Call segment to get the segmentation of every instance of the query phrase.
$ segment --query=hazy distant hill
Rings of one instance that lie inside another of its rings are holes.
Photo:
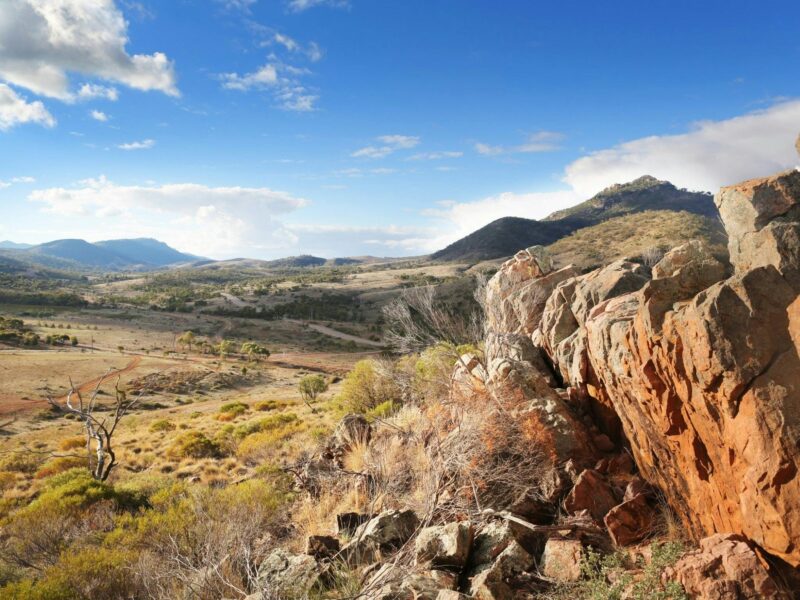
[[[16,243],[9,240],[0,241],[0,249],[9,249],[24,250],[33,246],[30,244],[20,243]]]
[[[147,238],[134,239],[112,240],[95,243],[90,243],[81,239],[61,239],[22,249],[2,249],[3,256],[21,263],[59,269],[116,271],[121,270],[149,270],[198,260],[199,257],[179,252],[162,242]]]
[[[677,189],[673,184],[646,175],[629,183],[611,186],[590,199],[573,207],[555,213],[539,221],[530,219],[508,217],[499,219],[431,255],[432,259],[442,261],[478,261],[509,256],[523,248],[535,245],[549,245],[577,230],[593,226],[613,218],[649,211],[682,211],[716,219],[717,211],[711,194]],[[632,219],[626,222],[630,234],[635,233],[636,221]]]
[[[289,268],[306,267],[323,266],[327,261],[327,259],[310,255],[302,255],[298,256],[294,256],[268,261],[266,261],[265,265],[270,268]]]

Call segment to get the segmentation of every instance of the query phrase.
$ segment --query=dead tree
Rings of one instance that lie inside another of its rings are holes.
[[[88,400],[84,399],[80,389],[76,388],[70,378],[70,389],[63,402],[51,396],[47,398],[50,405],[60,412],[73,415],[82,422],[86,436],[88,467],[93,477],[101,482],[107,480],[116,463],[116,456],[112,444],[112,438],[120,422],[138,402],[142,395],[142,391],[134,399],[128,399],[126,392],[119,387],[119,377],[115,385],[114,402],[110,405],[98,405],[97,400],[101,385],[109,374],[99,379]]]

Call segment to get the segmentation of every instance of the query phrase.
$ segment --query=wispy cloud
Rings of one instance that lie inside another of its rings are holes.
[[[89,83],[85,83],[80,88],[77,94],[77,98],[81,100],[100,99],[105,99],[110,101],[114,101],[118,100],[119,94],[117,88]]]
[[[407,160],[436,160],[454,158],[458,158],[463,156],[463,152],[459,151],[435,151],[433,152],[428,152],[415,154],[409,157]]]
[[[326,6],[334,8],[345,9],[350,8],[350,4],[349,0],[289,0],[287,5],[290,11],[295,12],[301,12],[314,7],[322,6]]]
[[[308,74],[307,70],[295,68],[278,62],[264,64],[253,72],[241,75],[236,73],[227,73],[222,75],[223,87],[227,89],[242,91],[257,90],[267,90],[271,91],[277,107],[286,110],[301,112],[307,112],[315,110],[315,104],[319,97],[300,83],[299,77]]]
[[[109,120],[109,116],[103,112],[98,110],[91,110],[89,113],[92,119],[102,122],[106,122]]]
[[[393,134],[380,136],[375,139],[383,144],[381,145],[372,145],[361,148],[351,153],[351,157],[358,158],[370,158],[374,159],[383,158],[393,153],[398,150],[413,148],[421,142],[419,136],[413,136]]]
[[[562,133],[550,131],[540,131],[528,135],[525,142],[521,144],[512,146],[507,146],[491,145],[479,142],[474,144],[474,149],[480,154],[487,156],[495,156],[504,154],[525,153],[538,153],[555,151],[561,149],[560,142],[566,137]]]
[[[152,139],[147,139],[143,140],[126,143],[120,144],[116,148],[127,151],[140,150],[144,150],[149,149],[155,146],[156,141]]]
[[[14,177],[9,180],[0,180],[0,189],[8,188],[15,184],[31,184],[36,182],[35,178],[28,176],[21,176],[19,177]]]

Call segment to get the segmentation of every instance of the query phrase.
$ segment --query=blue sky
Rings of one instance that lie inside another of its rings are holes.
[[[800,130],[800,6],[795,2],[694,1],[600,2],[301,0],[3,0],[0,13],[0,239],[35,243],[57,238],[157,237],[183,250],[217,258],[240,256],[268,258],[305,252],[324,256],[427,254],[500,216],[540,217],[585,199],[608,185],[649,173],[683,187],[715,191],[719,186],[797,165],[792,142]]]

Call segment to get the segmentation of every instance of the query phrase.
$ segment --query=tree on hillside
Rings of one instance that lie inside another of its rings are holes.
[[[230,340],[222,340],[217,346],[217,350],[221,358],[224,359],[230,354],[232,353],[235,347],[234,342]]]
[[[144,392],[140,392],[135,398],[129,399],[125,391],[120,388],[119,378],[115,385],[113,403],[99,408],[97,400],[101,385],[107,378],[103,377],[98,382],[88,399],[84,399],[80,389],[76,388],[70,377],[70,389],[64,399],[54,399],[51,395],[47,399],[50,405],[58,411],[75,417],[83,424],[86,441],[88,467],[94,479],[101,481],[106,481],[117,463],[116,456],[112,443],[113,436],[120,422],[136,405]]]
[[[317,374],[304,376],[300,381],[298,387],[302,400],[311,408],[311,403],[315,401],[319,395],[325,392],[328,388],[328,384],[326,379],[321,375]]]
[[[244,342],[241,347],[240,352],[248,357],[249,360],[259,360],[260,357],[269,358],[271,353],[268,349],[254,342]]]
[[[187,348],[190,352],[195,341],[195,334],[191,331],[187,331],[180,335],[177,339],[178,344],[183,348]]]

